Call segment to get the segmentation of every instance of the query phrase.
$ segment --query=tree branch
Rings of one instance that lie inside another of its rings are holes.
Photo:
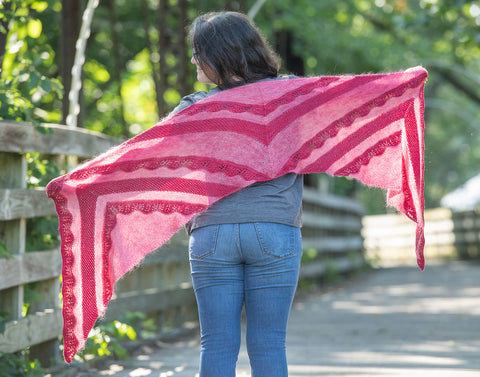
[[[433,66],[431,66],[428,68],[440,74],[443,79],[449,83],[455,88],[463,93],[472,100],[478,104],[480,104],[480,97],[479,93],[475,91],[472,87],[470,87],[457,78],[452,72],[444,68]]]

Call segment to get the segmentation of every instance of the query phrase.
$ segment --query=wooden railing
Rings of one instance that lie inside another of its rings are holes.
[[[15,352],[30,347],[30,358],[37,358],[44,364],[48,364],[51,358],[59,358],[59,340],[62,324],[59,295],[60,291],[61,259],[59,249],[26,252],[26,244],[29,234],[26,224],[27,219],[56,216],[53,202],[45,196],[45,188],[27,188],[27,164],[25,153],[36,152],[50,156],[57,165],[68,159],[64,156],[92,157],[115,145],[119,141],[98,133],[55,125],[36,126],[18,122],[0,121],[0,247],[6,248],[0,256],[0,352]],[[186,232],[180,231],[159,251],[150,253],[139,268],[129,273],[116,285],[115,294],[107,309],[105,321],[121,318],[128,311],[141,311],[157,319],[160,329],[180,327],[187,321],[196,320],[195,300],[190,280]],[[304,196],[303,239],[306,261],[302,267],[301,276],[307,278],[318,277],[331,272],[339,273],[357,268],[364,263],[362,250],[361,225],[362,207],[355,201],[330,195],[321,195],[315,190],[306,188]],[[39,299],[25,300],[26,291],[34,291]],[[26,300],[30,306],[25,310]]]
[[[480,211],[476,210],[461,212],[454,212],[446,208],[438,208],[425,210],[425,253],[427,268],[429,260],[441,258],[480,258]],[[363,220],[363,232],[366,257],[374,263],[385,266],[399,264],[415,264],[415,224],[405,216],[401,214],[394,214],[390,215],[366,216]]]
[[[317,278],[327,274],[339,274],[357,269],[365,264],[363,253],[363,242],[361,234],[362,225],[361,221],[364,210],[360,203],[350,198],[336,196],[331,194],[321,194],[316,190],[305,187],[303,198],[303,223],[302,234],[305,264],[304,262],[301,269],[301,278]]]
[[[0,334],[0,352],[14,352],[31,346],[30,350],[31,356],[47,363],[51,357],[58,354],[57,340],[61,331],[61,316],[59,306],[59,277],[61,273],[61,263],[58,249],[26,253],[26,241],[28,236],[27,219],[55,215],[53,203],[45,197],[45,189],[27,189],[27,163],[25,152],[36,152],[54,155],[70,154],[89,158],[114,144],[109,139],[101,135],[80,130],[72,131],[63,127],[53,126],[39,128],[28,124],[3,121],[0,124],[0,238],[3,256],[0,260],[0,312],[2,324],[2,330]],[[27,287],[40,296],[38,300],[29,300],[28,316],[25,309]]]

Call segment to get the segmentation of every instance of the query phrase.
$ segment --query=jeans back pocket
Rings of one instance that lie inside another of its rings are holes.
[[[189,241],[189,254],[191,258],[201,259],[213,254],[215,251],[218,234],[219,225],[208,225],[210,226],[201,227],[194,230],[191,234]]]
[[[260,246],[264,254],[271,255],[280,258],[292,255],[295,251],[295,244],[298,228],[292,226],[276,223],[254,223],[255,228]]]

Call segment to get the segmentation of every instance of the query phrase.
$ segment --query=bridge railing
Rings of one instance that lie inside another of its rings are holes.
[[[27,250],[27,242],[32,232],[27,224],[30,219],[47,218],[56,219],[55,207],[42,187],[27,187],[27,153],[39,153],[65,170],[70,156],[81,159],[88,159],[119,143],[119,141],[101,134],[81,129],[74,129],[59,125],[35,125],[10,121],[0,121],[0,351],[13,353],[29,347],[30,359],[38,358],[44,366],[59,357],[59,341],[62,325],[60,290],[61,258],[58,247],[45,250]],[[179,231],[161,250],[148,255],[140,268],[129,273],[117,284],[114,297],[109,305],[105,320],[121,318],[126,312],[143,312],[155,319],[160,329],[179,328],[196,319],[196,306],[189,273],[187,237],[184,231]],[[305,263],[302,267],[301,276],[311,278],[334,272],[339,273],[354,269],[364,263],[362,247],[361,227],[362,207],[355,201],[330,195],[319,194],[316,190],[305,188],[304,200],[303,229]]]
[[[436,208],[425,211],[425,254],[427,265],[429,260],[440,258],[480,258],[480,210],[456,212],[446,208]],[[405,216],[401,214],[366,216],[363,220],[363,233],[366,258],[381,265],[410,264],[415,264],[415,224]]]

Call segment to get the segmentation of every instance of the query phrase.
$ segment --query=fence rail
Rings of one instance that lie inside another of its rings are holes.
[[[302,244],[306,255],[310,255],[309,250],[314,250],[315,257],[302,264],[300,276],[304,278],[312,278],[319,277],[327,273],[341,273],[357,269],[365,263],[363,252],[363,240],[361,234],[362,225],[361,221],[364,211],[363,206],[353,199],[326,194],[321,194],[316,190],[305,187],[303,197],[303,213]]]
[[[53,202],[46,197],[45,188],[27,188],[27,164],[25,153],[35,152],[50,156],[57,164],[70,156],[90,158],[103,152],[120,142],[104,135],[82,129],[73,129],[58,125],[35,126],[31,124],[0,120],[0,247],[4,247],[10,256],[0,256],[0,352],[15,352],[29,347],[31,357],[39,359],[44,365],[48,365],[52,358],[59,358],[59,346],[58,341],[62,325],[59,297],[60,290],[61,258],[59,250],[26,251],[26,240],[30,235],[26,220],[56,215]],[[114,296],[108,307],[105,321],[121,318],[127,311],[141,311],[156,319],[160,328],[180,327],[196,318],[196,306],[190,278],[187,247],[187,237],[184,231],[180,231],[159,250],[148,255],[143,262],[141,267],[129,273],[117,283]],[[329,272],[343,272],[357,268],[364,263],[361,230],[362,207],[354,200],[321,194],[312,188],[304,188],[303,237],[304,249],[308,251],[309,259],[302,265],[301,278],[317,277]],[[38,300],[26,299],[27,290],[32,290],[42,299]]]
[[[425,256],[427,260],[435,258],[458,257],[478,258],[480,254],[480,211],[476,210],[461,212],[455,212],[446,208],[438,208],[425,211]],[[377,261],[381,264],[415,263],[415,224],[403,215],[389,215],[367,216],[363,219],[363,227],[364,245],[367,258]]]

